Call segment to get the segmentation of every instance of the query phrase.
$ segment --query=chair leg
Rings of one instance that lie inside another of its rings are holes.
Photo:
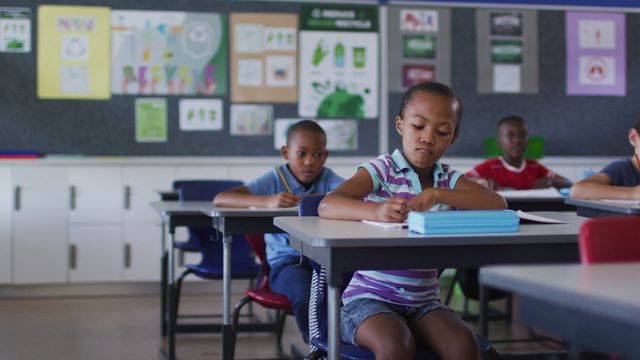
[[[249,318],[254,319],[255,319],[254,307],[253,306],[253,301],[250,301],[248,305],[248,312]],[[256,279],[249,279],[249,289],[254,288],[255,280]]]
[[[231,339],[231,347],[230,351],[232,360],[234,358],[236,341],[237,335],[237,328],[239,321],[239,317],[241,309],[247,304],[251,304],[253,301],[249,296],[245,296],[239,300],[234,307],[232,316]]]
[[[507,324],[511,325],[512,323],[512,319],[513,313],[512,308],[513,310],[513,294],[509,294],[507,297],[506,302],[506,310],[505,308],[506,314],[506,318]]]
[[[286,318],[287,315],[285,311],[281,310],[277,311],[277,345],[276,343],[278,353],[281,354],[282,352],[282,340],[283,334]]]
[[[178,313],[182,286],[184,278],[188,275],[192,273],[192,271],[188,269],[186,269],[177,280],[176,283],[175,295],[174,314],[175,314],[174,319],[177,324]]]
[[[456,269],[450,288],[445,301],[445,305],[449,306],[450,304],[450,302],[454,292],[455,286],[457,284],[460,274],[460,270],[458,269]]]

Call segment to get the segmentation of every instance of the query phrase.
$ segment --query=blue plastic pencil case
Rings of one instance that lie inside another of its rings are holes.
[[[477,233],[497,233],[518,232],[519,219],[515,211],[509,210],[468,210],[466,211],[442,211],[436,212],[432,211],[414,212],[409,212],[408,219],[409,230],[415,232],[423,234],[454,234]]]

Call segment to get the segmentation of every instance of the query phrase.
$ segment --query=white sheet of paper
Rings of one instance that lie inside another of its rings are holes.
[[[559,193],[557,189],[551,187],[551,188],[542,189],[520,190],[506,190],[498,191],[498,193],[506,199],[539,198],[562,198],[563,196]]]
[[[493,84],[494,92],[513,93],[517,93],[521,92],[521,66],[519,65],[497,64],[493,66]]]
[[[566,222],[550,218],[535,215],[518,210],[517,214],[520,219],[538,222],[542,223],[557,224],[565,224]]]
[[[252,86],[259,87],[263,85],[263,64],[261,60],[249,59],[242,59],[237,62],[238,69],[237,76],[237,81],[238,85],[243,86]]]
[[[283,207],[276,208],[262,207],[250,206],[249,208],[250,210],[263,211],[280,211],[289,210],[293,211],[294,210],[298,210],[299,206],[287,207],[281,208]]]
[[[263,26],[259,24],[237,24],[235,27],[235,51],[238,53],[261,53],[263,50]]]
[[[405,222],[401,223],[382,222],[376,221],[365,220],[361,220],[361,222],[367,224],[376,226],[389,229],[394,228],[407,228],[409,224]]]

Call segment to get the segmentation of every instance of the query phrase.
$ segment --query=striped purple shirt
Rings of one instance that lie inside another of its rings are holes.
[[[402,305],[417,306],[433,301],[439,301],[438,269],[409,269],[407,270],[361,271],[356,272],[342,296],[342,300],[345,304],[355,299],[362,298],[371,298]],[[359,166],[367,170],[373,179],[373,191],[363,200],[377,202],[383,202],[394,196],[408,199],[423,191],[418,175],[411,167],[403,155],[399,150],[395,150],[393,154],[386,154]],[[448,165],[436,162],[433,169],[434,188],[449,188],[453,189],[461,173],[450,169]],[[449,210],[449,206],[442,204],[437,204],[429,211],[438,211]]]

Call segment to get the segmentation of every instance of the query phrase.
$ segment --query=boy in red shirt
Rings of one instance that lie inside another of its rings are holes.
[[[536,161],[523,158],[528,145],[528,130],[525,120],[517,116],[508,116],[498,121],[497,132],[497,141],[502,150],[503,155],[496,158],[487,160],[466,173],[469,178],[493,190],[498,190],[502,188],[507,188],[521,190],[553,187],[558,188],[569,187],[573,184],[567,179],[551,171]]]

